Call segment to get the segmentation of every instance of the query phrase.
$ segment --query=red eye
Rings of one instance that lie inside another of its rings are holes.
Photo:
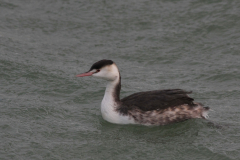
[[[99,68],[95,73],[96,73],[100,72]]]

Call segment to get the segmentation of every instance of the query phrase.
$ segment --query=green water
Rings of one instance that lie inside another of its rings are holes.
[[[90,0],[86,1],[60,0],[41,1],[33,0],[0,0],[0,156],[0,160],[60,160],[123,159],[129,160],[133,159],[142,160],[150,159],[173,160],[240,160],[240,113],[239,109],[240,85],[240,1],[228,0],[223,1],[217,0],[204,1],[194,0],[186,0],[178,1],[174,0],[104,1]],[[192,120],[167,126],[153,127],[110,124],[102,119],[100,111],[100,104],[104,93],[106,82],[92,77],[76,78],[74,75],[87,71],[93,63],[102,59],[112,59],[119,67],[122,78],[122,85],[121,98],[136,92],[159,89],[179,88],[193,91],[192,96],[197,102],[201,102],[212,109],[209,120],[221,126],[210,125],[204,120]]]

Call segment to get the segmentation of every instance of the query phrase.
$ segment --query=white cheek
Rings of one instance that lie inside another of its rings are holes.
[[[119,76],[119,72],[117,67],[115,66],[117,65],[110,65],[112,66],[107,66],[101,69],[100,72],[96,73],[95,72],[92,76],[101,78],[107,80],[113,81],[114,80]]]
[[[109,78],[108,73],[104,70],[99,71],[101,72],[95,73],[91,76],[98,77],[104,79],[109,80]]]

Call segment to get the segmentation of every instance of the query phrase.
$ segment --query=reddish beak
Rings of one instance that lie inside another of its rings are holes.
[[[86,72],[88,73],[84,73],[76,75],[76,77],[79,77],[90,76],[94,73],[92,72]]]

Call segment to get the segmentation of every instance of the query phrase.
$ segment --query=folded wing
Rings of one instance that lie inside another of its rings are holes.
[[[143,92],[136,93],[126,97],[121,100],[121,101],[123,105],[121,105],[121,111],[123,114],[128,112],[126,111],[134,109],[139,109],[143,111],[160,110],[167,109],[165,108],[173,107],[185,104],[187,104],[190,106],[194,106],[194,102],[193,104],[194,99],[189,97],[190,96],[186,95],[192,93],[190,92],[179,89],[171,89],[169,90],[159,90]]]

